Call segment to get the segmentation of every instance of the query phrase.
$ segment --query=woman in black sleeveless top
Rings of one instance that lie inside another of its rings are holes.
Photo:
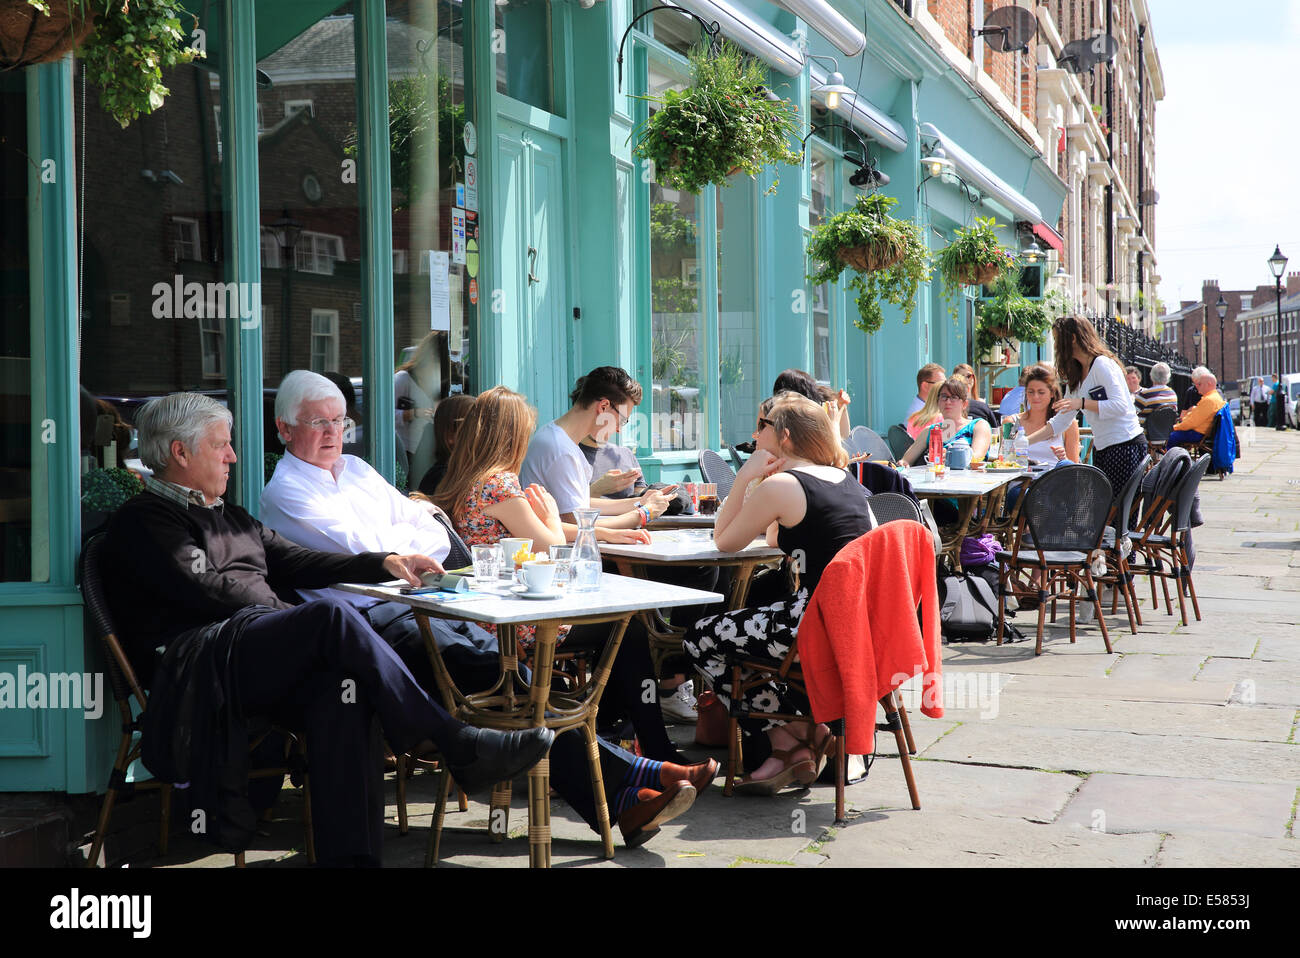
[[[789,555],[801,581],[798,591],[771,604],[699,619],[684,637],[685,652],[726,705],[730,690],[730,672],[725,658],[734,652],[779,661],[788,651],[812,592],[824,571],[840,549],[875,526],[865,489],[845,471],[846,455],[823,408],[802,396],[784,392],[775,398],[766,414],[760,413],[755,452],[738,473],[733,490],[719,511],[714,534],[715,545],[722,551],[739,551],[760,535]],[[779,720],[748,718],[740,721],[746,737],[744,753],[746,767],[752,770],[737,787],[741,792],[771,795],[790,784],[809,785],[819,773],[831,737],[828,727],[803,720],[786,724]],[[746,704],[753,712],[807,713],[808,701],[782,685],[768,684],[745,693]]]

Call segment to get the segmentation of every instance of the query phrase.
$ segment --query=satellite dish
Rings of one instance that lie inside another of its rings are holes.
[[[995,10],[985,18],[985,26],[979,30],[972,30],[972,36],[983,36],[991,49],[997,52],[1010,52],[1018,49],[1028,53],[1028,42],[1035,35],[1037,28],[1037,18],[1030,10],[1017,6],[1005,6]]]
[[[1159,195],[1157,191],[1153,189],[1145,189],[1139,195],[1139,204],[1142,206],[1150,206],[1158,204],[1159,199]]]
[[[1099,34],[1093,38],[1073,40],[1063,46],[1061,53],[1057,60],[1059,66],[1071,73],[1078,74],[1089,72],[1098,64],[1111,61],[1118,51],[1118,44],[1114,37],[1108,34]]]

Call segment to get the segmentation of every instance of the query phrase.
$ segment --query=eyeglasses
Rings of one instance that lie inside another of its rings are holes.
[[[764,426],[775,428],[772,420],[759,416],[757,420],[760,432]]]
[[[316,431],[324,431],[329,428],[335,428],[346,431],[352,428],[355,424],[352,419],[340,416],[333,418],[317,418],[306,421],[303,424]]]
[[[963,402],[966,401],[952,394],[942,393],[938,398],[938,403],[951,402]]]
[[[625,428],[630,420],[630,415],[624,415],[613,402],[610,402],[609,408],[617,414],[619,421],[619,429]]]

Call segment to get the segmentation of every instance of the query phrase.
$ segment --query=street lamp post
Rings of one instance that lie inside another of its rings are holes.
[[[281,311],[281,358],[282,376],[287,374],[292,367],[292,337],[291,294],[290,287],[295,266],[295,250],[300,236],[303,230],[303,224],[291,217],[285,208],[281,217],[270,224],[281,252],[282,286]]]
[[[1220,292],[1216,306],[1216,311],[1219,319],[1220,327],[1220,361],[1218,373],[1221,380],[1226,379],[1226,372],[1224,346],[1224,339],[1225,319],[1228,308],[1228,305]]]
[[[1286,429],[1285,415],[1286,407],[1284,393],[1282,347],[1282,316],[1281,309],[1282,287],[1282,278],[1285,272],[1288,258],[1280,252],[1280,245],[1275,245],[1275,252],[1268,260],[1269,268],[1275,278],[1277,305],[1276,321],[1277,325],[1277,356],[1278,382],[1275,388],[1275,399],[1277,408],[1275,428],[1278,432]]]

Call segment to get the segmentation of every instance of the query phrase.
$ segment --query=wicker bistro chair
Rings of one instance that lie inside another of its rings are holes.
[[[1143,519],[1138,540],[1133,543],[1134,553],[1130,568],[1135,575],[1147,575],[1150,581],[1153,607],[1158,607],[1154,580],[1160,578],[1168,615],[1173,613],[1167,583],[1170,578],[1175,581],[1182,625],[1188,625],[1184,595],[1185,590],[1191,599],[1196,620],[1200,621],[1201,617],[1191,572],[1188,541],[1191,525],[1191,511],[1199,486],[1211,463],[1210,456],[1203,456],[1193,462],[1189,469],[1163,489],[1157,489]],[[1167,572],[1163,563],[1169,561],[1170,567]]]
[[[894,460],[898,461],[913,443],[913,439],[907,434],[906,429],[902,424],[895,424],[890,426],[887,433],[886,440]]]
[[[797,637],[781,661],[743,656],[729,656],[727,662],[732,672],[728,737],[729,759],[723,794],[731,798],[743,759],[739,718],[752,714],[744,706],[744,693],[772,682],[781,682],[806,699],[807,687],[799,664]],[[885,721],[876,725],[877,731],[890,732],[894,735],[912,807],[915,811],[921,808],[910,757],[917,752],[904,703],[896,689],[879,699]],[[846,750],[845,745],[845,724],[842,718],[828,723],[834,740],[831,744],[835,765],[835,823],[837,827],[845,823]],[[880,524],[898,520],[916,521],[913,517],[919,515],[919,507],[907,497],[896,493],[881,493],[871,497],[872,511]],[[764,713],[753,714],[790,721],[808,719],[807,715]]]
[[[1140,609],[1137,604],[1132,584],[1134,577],[1129,567],[1126,554],[1129,550],[1123,547],[1124,540],[1133,536],[1134,519],[1133,514],[1137,491],[1151,463],[1151,457],[1148,453],[1137,467],[1123,489],[1119,491],[1111,505],[1106,528],[1103,533],[1102,545],[1106,552],[1108,571],[1104,576],[1098,577],[1098,584],[1108,584],[1113,588],[1111,614],[1116,613],[1119,597],[1123,594],[1129,619],[1131,631],[1136,635],[1137,626],[1142,624]]]
[[[100,568],[103,534],[98,534],[88,541],[80,558],[79,579],[89,627],[102,643],[107,657],[108,676],[121,721],[122,734],[101,809],[87,862],[88,867],[96,867],[103,850],[113,810],[118,801],[128,801],[137,791],[158,789],[161,800],[159,855],[167,855],[171,820],[171,801],[174,785],[151,778],[140,761],[142,720],[147,703],[147,694],[141,685],[117,635],[107,600]],[[280,729],[273,729],[250,741],[250,751],[259,747],[269,733],[278,732],[287,735],[292,750],[287,766],[257,769],[250,772],[250,778],[279,777],[289,774],[295,784],[304,787],[304,807],[305,848],[309,863],[316,862],[311,819],[310,788],[306,773],[305,744],[301,737]],[[245,854],[240,852],[234,855],[236,867],[245,867]]]
[[[1144,430],[1148,443],[1148,450],[1153,460],[1159,458],[1164,452],[1167,445],[1169,436],[1174,424],[1178,418],[1178,410],[1173,406],[1166,405],[1158,407],[1147,414]]]
[[[1069,602],[1070,642],[1076,642],[1076,618],[1077,586],[1083,584],[1086,598],[1093,602],[1108,654],[1112,650],[1099,598],[1089,566],[1091,554],[1099,548],[1112,498],[1111,485],[1099,468],[1078,464],[1053,469],[1036,479],[1026,491],[1012,548],[998,554],[1000,587],[997,644],[1003,644],[1007,596],[1032,597],[1038,600],[1038,623],[1035,655],[1041,654],[1047,602],[1066,597]],[[1038,572],[1038,588],[1024,587],[1017,582],[1017,574],[1024,571]]]
[[[890,446],[880,435],[865,426],[857,426],[852,429],[849,436],[842,442],[851,456],[865,453],[869,455],[871,459],[880,462],[888,462],[893,460],[894,456]]]
[[[698,465],[705,482],[716,484],[718,488],[719,501],[729,495],[734,483],[736,473],[720,454],[710,449],[702,449],[698,457]]]

